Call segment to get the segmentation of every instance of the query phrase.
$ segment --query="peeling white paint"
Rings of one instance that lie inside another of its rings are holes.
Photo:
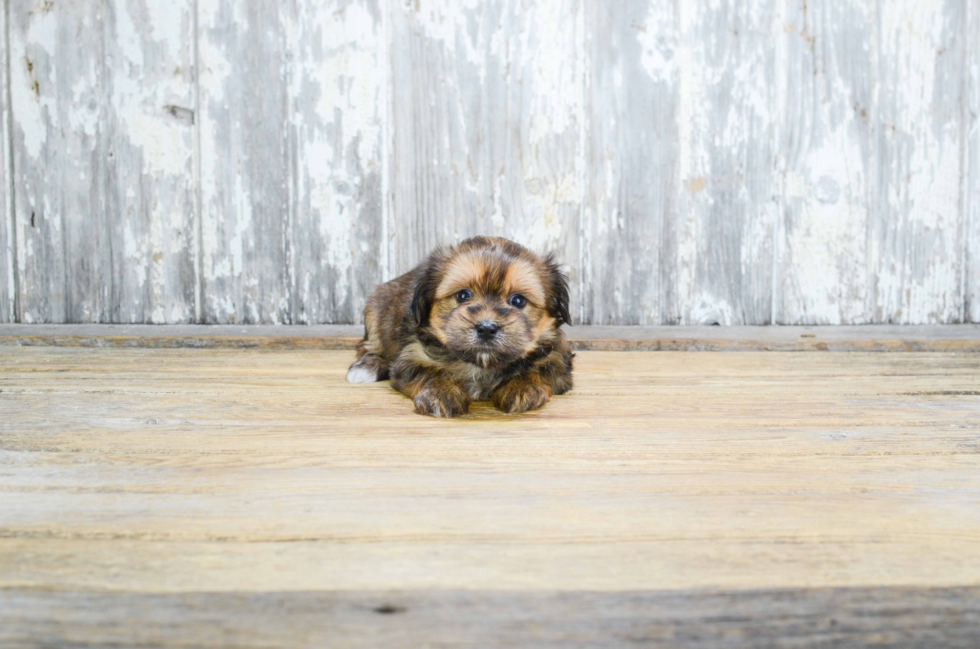
[[[57,83],[58,70],[50,65],[49,58],[57,46],[57,27],[56,16],[52,13],[37,13],[32,15],[26,34],[16,30],[11,31],[11,60],[10,64],[12,91],[11,101],[17,127],[21,131],[26,151],[31,158],[37,159],[48,137],[48,129],[44,117],[45,111],[49,116],[55,113],[56,107],[50,97],[51,87]],[[45,84],[41,93],[41,81]]]
[[[678,60],[675,56],[677,49],[674,6],[668,3],[651,2],[645,19],[640,23],[631,26],[637,31],[637,40],[642,48],[640,62],[650,79],[656,82],[674,82]],[[621,77],[617,77],[616,85],[621,86]],[[689,15],[686,11],[684,15]]]
[[[471,64],[478,64],[480,55],[479,49],[467,29],[467,20],[484,8],[482,0],[421,0],[410,10],[414,11],[416,22],[424,36],[428,39],[439,41],[448,53],[459,53]],[[463,48],[461,53],[457,51],[459,47]]]
[[[805,71],[788,77],[784,89],[787,120],[782,126],[783,147],[779,153],[779,165],[785,169],[783,196],[785,213],[781,225],[780,258],[776,268],[779,299],[777,318],[784,324],[826,324],[869,322],[868,228],[870,221],[869,197],[874,181],[868,167],[873,164],[865,138],[874,137],[868,117],[874,110],[867,77],[876,66],[872,59],[874,8],[851,0],[833,5],[828,12],[804,12],[797,6],[781,17],[782,39],[786,46],[788,68]],[[853,28],[832,37],[834,26],[845,22]]]
[[[554,250],[571,273],[577,313],[596,322],[761,323],[950,322],[980,314],[980,171],[980,46],[961,35],[980,33],[976,2],[883,0],[879,11],[861,0],[837,0],[809,10],[772,0],[679,2],[575,0],[420,0],[416,3],[367,0],[250,4],[225,0],[198,0],[199,32],[193,35],[194,4],[114,0],[97,7],[34,1],[10,5],[10,105],[17,213],[7,256],[17,255],[23,320],[74,319],[168,322],[192,319],[195,243],[200,222],[202,314],[212,322],[357,321],[370,290],[382,278],[411,268],[432,246],[480,233],[506,235],[542,251]],[[194,67],[200,71],[200,106],[194,105]],[[64,34],[78,34],[85,43],[68,49]],[[200,137],[199,177],[195,175],[194,137]]]
[[[114,43],[125,60],[117,63],[134,67],[137,76],[142,72],[145,66],[144,55],[144,48],[146,43],[141,36],[141,30],[134,21],[130,13],[131,4],[125,1],[115,3],[115,10],[113,14],[115,18]],[[171,13],[180,16],[180,11]],[[146,26],[153,30],[152,24]],[[141,26],[145,24],[140,20]],[[150,6],[155,3],[149,2]]]
[[[577,3],[554,1],[540,4],[533,13],[528,11],[528,18],[534,20],[522,32],[522,50],[528,53],[524,60],[524,73],[534,79],[535,89],[531,99],[528,137],[532,145],[539,144],[550,138],[563,136],[578,123],[583,100],[581,78],[581,61],[569,54],[579,49],[577,30],[570,28],[581,9]]]
[[[875,309],[887,321],[937,323],[955,322],[962,314],[959,284],[961,257],[958,253],[961,243],[960,181],[963,170],[960,145],[962,113],[945,108],[961,99],[962,68],[958,60],[951,60],[959,34],[962,4],[953,2],[919,3],[909,0],[889,0],[881,10],[882,82],[888,87],[878,111],[882,135],[879,161],[885,168],[885,184],[877,198],[882,219],[875,224],[877,287]],[[901,94],[895,90],[900,78]]]

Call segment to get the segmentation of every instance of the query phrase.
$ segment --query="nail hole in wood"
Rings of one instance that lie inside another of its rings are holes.
[[[183,122],[189,125],[193,125],[195,120],[195,112],[191,109],[174,105],[165,105],[164,107],[165,111],[178,120]]]

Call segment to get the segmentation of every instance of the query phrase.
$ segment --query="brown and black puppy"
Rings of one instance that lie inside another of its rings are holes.
[[[357,359],[346,375],[351,383],[372,382],[391,378],[393,387],[412,398],[418,413],[450,418],[467,412],[471,400],[491,400],[499,409],[509,412],[522,412],[543,406],[553,394],[563,394],[572,388],[572,353],[559,326],[569,321],[567,280],[551,256],[542,259],[520,245],[502,238],[474,237],[448,249],[438,248],[419,267],[375,289],[365,308],[365,336],[357,348]]]

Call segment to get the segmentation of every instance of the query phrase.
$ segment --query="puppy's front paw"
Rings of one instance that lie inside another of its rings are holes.
[[[448,381],[430,381],[414,396],[414,405],[417,413],[438,417],[455,417],[468,412],[469,402],[468,396],[462,388]]]
[[[551,394],[539,381],[525,378],[518,378],[512,380],[499,388],[494,392],[492,399],[495,406],[504,412],[519,413],[539,408],[546,404],[550,398]]]
[[[388,368],[386,363],[382,359],[375,355],[371,354],[365,354],[354,363],[350,367],[347,374],[347,381],[351,383],[368,383],[388,379]]]

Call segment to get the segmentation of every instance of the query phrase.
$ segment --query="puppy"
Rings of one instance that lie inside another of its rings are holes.
[[[571,390],[573,355],[559,327],[569,321],[567,280],[551,256],[542,259],[518,244],[502,238],[474,237],[448,249],[438,248],[417,268],[375,289],[365,308],[365,338],[358,344],[357,359],[348,371],[347,380],[352,383],[372,382],[391,378],[393,387],[413,399],[417,413],[450,418],[467,412],[471,400],[492,400],[496,407],[506,412],[522,412],[542,407],[552,396]]]

